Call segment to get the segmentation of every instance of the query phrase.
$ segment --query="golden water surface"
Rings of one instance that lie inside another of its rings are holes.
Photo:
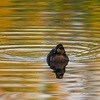
[[[100,98],[100,1],[98,0],[0,0],[0,100],[99,100]],[[46,57],[50,50],[55,47],[55,46],[60,43],[64,45],[66,52],[69,57],[70,61],[66,68],[66,72],[63,79],[56,79],[52,71],[49,67],[46,62]]]

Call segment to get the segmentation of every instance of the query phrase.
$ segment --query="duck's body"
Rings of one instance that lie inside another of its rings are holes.
[[[64,48],[62,44],[59,44],[55,47],[57,48],[52,49],[48,55],[47,58],[47,62],[51,69],[53,69],[53,70],[56,75],[56,77],[60,79],[64,77],[63,76],[65,72],[66,65],[68,64],[69,59],[67,55],[66,56]]]

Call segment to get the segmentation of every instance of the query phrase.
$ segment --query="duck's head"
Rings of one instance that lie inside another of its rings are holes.
[[[56,52],[60,54],[64,54],[65,52],[64,48],[62,44],[58,44],[56,47]]]

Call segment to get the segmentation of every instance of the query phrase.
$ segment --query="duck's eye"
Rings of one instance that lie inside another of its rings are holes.
[[[58,47],[57,52],[61,53],[61,48],[60,50]]]
[[[63,54],[64,54],[64,50],[63,49],[59,49],[58,47],[57,51],[58,53]]]

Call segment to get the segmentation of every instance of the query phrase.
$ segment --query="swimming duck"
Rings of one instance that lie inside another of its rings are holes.
[[[52,71],[56,74],[56,78],[61,79],[62,79],[65,72],[66,65],[68,64],[69,59],[65,52],[65,50],[62,44],[58,44],[55,48],[50,51],[50,52],[47,56],[47,63],[50,67],[50,68],[54,70]]]

